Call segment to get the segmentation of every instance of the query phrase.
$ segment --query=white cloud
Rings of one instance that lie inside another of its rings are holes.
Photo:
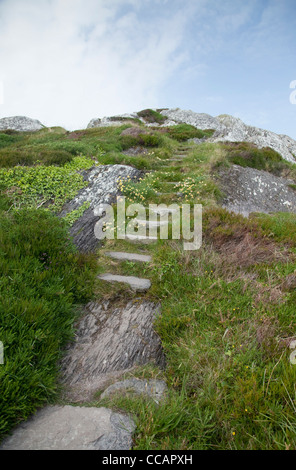
[[[36,0],[1,0],[0,5],[0,43],[6,46],[0,50],[0,80],[4,81],[5,91],[4,103],[0,107],[1,116],[24,114],[40,120],[47,125],[62,125],[70,129],[85,127],[91,118],[123,112],[127,112],[158,105],[158,90],[187,57],[178,51],[187,19],[186,8],[178,11],[170,11],[164,16],[158,16],[155,9],[153,20],[139,15],[139,10],[144,4],[153,6],[154,2],[133,0],[127,1],[111,0],[106,1],[90,0],[39,0],[38,4]]]

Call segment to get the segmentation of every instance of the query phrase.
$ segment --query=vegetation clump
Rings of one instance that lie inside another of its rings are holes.
[[[225,149],[227,153],[227,158],[229,162],[245,167],[250,167],[255,169],[268,171],[274,174],[279,175],[283,170],[289,166],[287,162],[283,160],[279,153],[269,147],[259,148],[252,143],[242,142],[228,142],[222,144],[223,149]]]
[[[180,124],[178,125],[172,126],[166,129],[169,136],[176,140],[180,142],[183,142],[190,139],[196,138],[200,139],[204,138],[208,138],[212,136],[214,132],[214,130],[204,130],[198,129],[193,126],[186,124]]]
[[[163,124],[167,118],[167,117],[163,115],[159,112],[155,111],[151,109],[146,109],[137,113],[139,117],[143,118],[147,123],[154,123]]]

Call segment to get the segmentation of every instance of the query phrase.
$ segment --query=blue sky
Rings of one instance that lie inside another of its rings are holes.
[[[296,137],[296,104],[290,103],[290,83],[296,79],[296,0],[37,0],[0,0],[0,116],[25,115],[38,119],[46,125],[60,125],[70,130],[85,127],[92,118],[136,111],[146,108],[177,107],[213,115],[230,114],[239,117],[248,124]],[[3,88],[3,102],[1,102],[1,88]]]

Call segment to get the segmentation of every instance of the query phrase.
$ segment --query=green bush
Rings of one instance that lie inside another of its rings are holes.
[[[269,171],[275,174],[280,174],[282,170],[286,167],[286,162],[282,158],[280,154],[269,147],[265,147],[260,149],[251,143],[243,142],[236,142],[232,143],[225,143],[221,145],[227,152],[227,157],[230,162],[244,167],[249,167],[261,170]]]
[[[68,237],[67,226],[64,222],[45,210],[20,210],[12,215],[1,212],[0,233],[0,264],[1,268],[0,285],[0,339],[4,346],[4,364],[0,366],[0,439],[17,424],[28,417],[57,393],[57,363],[61,356],[61,349],[73,335],[73,323],[77,313],[76,305],[86,301],[90,297],[95,276],[96,262],[92,256],[78,254]]]
[[[151,109],[146,109],[137,113],[139,117],[141,117],[148,123],[154,123],[163,124],[163,123],[167,118],[168,117],[164,116],[158,112]]]
[[[186,124],[178,124],[180,125],[173,126],[169,128],[168,129],[168,134],[174,139],[181,142],[193,138],[198,138],[200,139],[205,137],[207,138],[211,136],[214,132],[213,130],[205,130],[197,129],[193,126]]]
[[[11,202],[17,207],[35,208],[46,203],[51,211],[59,211],[64,203],[74,197],[78,191],[87,185],[87,182],[83,181],[83,176],[77,172],[80,170],[88,169],[93,165],[93,161],[84,157],[73,157],[73,159],[62,167],[54,166],[47,166],[39,165],[35,167],[25,167],[19,166],[9,169],[0,169],[0,185],[11,198]]]
[[[147,147],[157,147],[161,145],[162,143],[162,138],[160,135],[150,134],[140,134],[137,136],[131,136],[127,135],[123,136],[120,137],[120,142],[122,149],[122,150],[126,150],[132,147],[140,146]]]
[[[52,150],[45,148],[40,149],[28,148],[6,148],[0,150],[0,168],[6,168],[11,167],[19,165],[25,166],[29,166],[33,165],[37,163],[41,163],[45,165],[63,165],[66,163],[71,161],[73,157],[70,153],[64,150]]]

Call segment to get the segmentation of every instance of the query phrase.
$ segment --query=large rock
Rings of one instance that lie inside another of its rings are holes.
[[[44,128],[45,127],[40,121],[36,120],[23,116],[15,116],[13,117],[8,117],[0,119],[0,130],[8,130],[8,129],[17,131],[26,132],[31,132],[40,130]]]
[[[130,301],[125,306],[121,303],[101,302],[92,302],[87,305],[85,313],[76,326],[76,340],[68,346],[66,354],[61,363],[61,381],[65,386],[66,399],[83,401],[92,399],[95,392],[126,372],[138,365],[143,365],[150,362],[154,362],[162,368],[165,364],[165,359],[160,339],[154,330],[153,323],[159,312],[159,306],[147,301],[137,302]]]
[[[121,126],[127,122],[131,121],[131,122],[135,119],[139,119],[137,113],[125,113],[127,114],[122,114],[110,117],[96,118],[92,119],[89,123],[87,127],[88,128],[102,127],[117,126]]]
[[[20,425],[15,430],[11,436],[5,439],[0,447],[0,450],[129,450],[132,445],[132,433],[136,426],[130,417],[120,413],[116,413],[107,408],[84,407],[70,406],[47,406],[39,411],[30,419]]]
[[[100,217],[94,215],[94,208],[101,204],[111,204],[116,201],[116,197],[120,192],[118,185],[118,179],[124,180],[128,179],[133,180],[138,180],[142,174],[142,172],[132,167],[125,165],[102,165],[92,169],[85,174],[85,178],[89,183],[87,187],[80,190],[75,198],[64,206],[59,216],[64,216],[73,211],[78,209],[86,202],[90,204],[88,209],[84,213],[71,227],[70,233],[76,246],[83,252],[89,252],[94,250],[98,245],[98,240],[95,235],[94,230],[94,226]]]
[[[220,169],[219,176],[221,188],[225,195],[223,206],[230,211],[247,216],[252,212],[261,212],[265,213],[280,212],[296,212],[296,191],[289,186],[293,182],[281,177],[278,177],[264,171],[251,168],[245,168],[235,165],[228,169]]]

